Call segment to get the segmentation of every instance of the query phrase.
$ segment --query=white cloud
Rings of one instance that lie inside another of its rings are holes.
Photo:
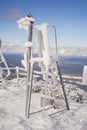
[[[17,19],[20,17],[20,13],[19,10],[14,8],[15,9],[10,10],[7,15],[8,19],[16,20]]]
[[[19,9],[15,8],[14,8],[10,10],[1,14],[0,15],[0,19],[11,20],[16,20],[20,18],[21,17]]]

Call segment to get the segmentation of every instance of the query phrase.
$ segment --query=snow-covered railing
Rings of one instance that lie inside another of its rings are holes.
[[[3,85],[5,81],[8,77],[10,75],[10,71],[8,65],[3,54],[1,50],[1,40],[0,40],[0,78],[1,78],[2,86],[5,88],[6,86]],[[6,71],[5,75],[4,75],[4,70]],[[5,68],[5,69],[4,69]]]

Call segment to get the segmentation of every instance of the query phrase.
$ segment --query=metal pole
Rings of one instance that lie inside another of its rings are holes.
[[[61,73],[58,61],[58,51],[57,47],[58,49],[57,42],[56,30],[55,26],[51,26],[55,29],[55,38],[56,50],[56,60],[57,68],[60,80],[60,84],[61,83],[64,96],[66,104],[67,110],[69,110],[69,106],[66,94],[63,81],[61,74]]]
[[[26,100],[26,115],[29,119],[30,108],[31,98],[32,86],[30,83],[29,85],[30,79],[31,65],[30,61],[31,57],[31,46],[27,46],[27,87]],[[28,42],[32,42],[32,35],[33,25],[34,21],[29,21],[30,23],[28,27]],[[32,18],[32,15],[30,14],[28,15],[27,16],[27,17]]]
[[[57,60],[56,62],[58,71],[60,79],[60,84],[61,82],[63,92],[65,99],[67,110],[69,110],[69,106],[66,94],[64,86],[63,81],[60,70],[59,65]]]

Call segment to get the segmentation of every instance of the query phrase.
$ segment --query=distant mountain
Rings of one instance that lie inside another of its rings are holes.
[[[71,57],[65,56],[67,57],[63,56],[60,56],[59,59],[60,63],[59,61],[60,65],[60,67],[62,74],[68,74],[72,75],[70,74],[77,75],[82,75],[83,71],[83,67],[86,63],[87,65],[87,57]],[[23,65],[22,66],[21,60],[23,60],[23,54],[4,54],[5,58],[7,62],[10,67],[13,66],[18,66],[22,67]],[[35,68],[38,69],[38,66],[36,65],[35,64]]]
[[[60,65],[61,71],[63,74],[67,74],[82,75],[83,71],[83,67],[86,63],[87,65],[87,47],[59,47],[58,50]],[[22,59],[23,61],[23,54],[25,50],[25,47],[21,46],[11,46],[5,45],[7,46],[3,46],[2,45],[1,50],[3,53],[9,66],[23,66],[21,62]],[[54,55],[55,48],[50,48],[51,50],[50,52]],[[36,56],[35,54],[34,56]]]
[[[23,54],[9,54],[5,53],[4,56],[6,60],[6,61],[10,67],[14,66],[18,66],[22,67],[23,66],[21,62],[22,59],[23,61]]]
[[[87,65],[87,56],[83,57],[84,56],[77,56],[79,57],[73,56],[60,56],[59,58],[60,62],[61,72],[64,74],[68,74],[81,75],[83,74],[83,67],[86,63]]]

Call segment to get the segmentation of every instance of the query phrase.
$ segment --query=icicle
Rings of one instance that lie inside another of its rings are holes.
[[[38,40],[40,38],[41,39],[42,38],[43,43],[40,43],[40,44],[43,44],[43,52],[42,52],[43,53],[43,61],[45,66],[46,66],[46,69],[48,65],[50,64],[49,45],[48,44],[50,44],[48,43],[48,31],[47,32],[48,24],[47,23],[45,23],[41,25],[35,26],[35,29],[39,30],[39,31],[41,31],[39,32],[40,34],[37,35],[38,36]],[[40,37],[42,35],[42,37]],[[41,33],[40,32],[41,32]]]
[[[37,44],[38,51],[39,57],[42,57],[42,52],[44,47],[43,43],[43,39],[42,32],[41,31],[36,29],[35,32],[35,40]]]

